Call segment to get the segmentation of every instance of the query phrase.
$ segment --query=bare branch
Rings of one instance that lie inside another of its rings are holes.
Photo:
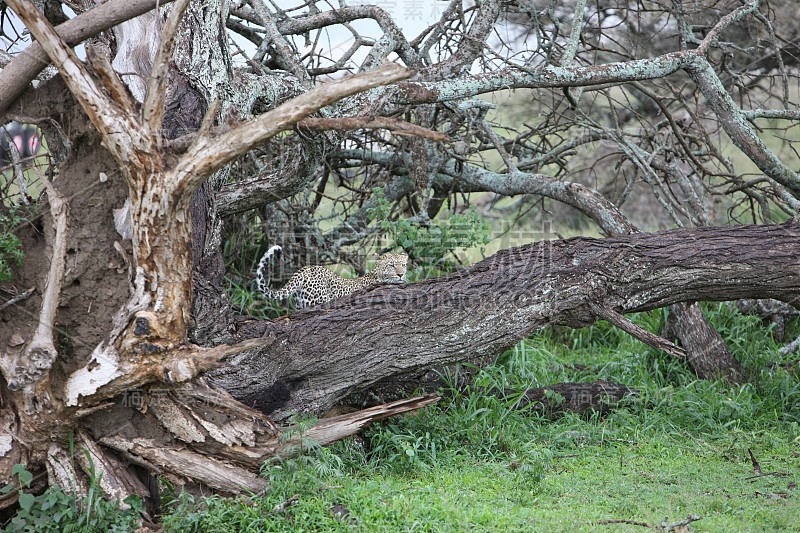
[[[288,131],[292,129],[317,131],[336,130],[343,131],[365,129],[385,129],[391,131],[397,135],[417,136],[439,142],[451,142],[450,138],[443,134],[402,120],[389,117],[380,117],[372,116],[368,117],[305,118],[293,124],[288,123],[284,124],[281,131]],[[183,153],[201,136],[202,132],[188,134],[167,143],[166,148],[171,152],[177,154]],[[211,137],[217,136],[231,131],[232,127],[226,123],[218,127],[208,130],[205,135]]]
[[[389,52],[396,52],[405,65],[411,68],[421,68],[422,64],[416,50],[407,41],[402,30],[385,10],[375,5],[353,5],[306,15],[299,18],[284,19],[277,22],[277,28],[282,35],[301,35],[314,30],[338,24],[344,24],[361,19],[372,19],[377,23],[384,35],[392,41],[394,45]],[[345,53],[343,57],[349,57],[352,55]],[[366,69],[366,65],[361,67]]]
[[[687,69],[692,78],[697,84],[699,89],[703,94],[718,117],[722,126],[735,145],[751,159],[762,172],[791,191],[796,197],[800,197],[800,174],[788,168],[767,146],[747,119],[745,115],[722,84],[717,74],[705,58],[699,56]]]
[[[113,67],[109,58],[104,52],[97,50],[95,46],[86,46],[87,58],[97,74],[110,96],[127,114],[132,115],[135,113],[135,104],[128,90]]]
[[[476,191],[487,191],[510,196],[521,194],[535,194],[552,198],[572,206],[579,210],[596,222],[601,229],[609,235],[624,235],[639,231],[616,206],[596,191],[581,184],[556,179],[551,176],[521,172],[497,173],[482,169],[472,165],[465,165],[462,173],[456,173],[452,166],[447,167],[452,175],[461,177],[458,181],[463,190]]]
[[[499,16],[502,2],[498,0],[485,0],[480,3],[477,11],[474,15],[470,28],[462,38],[456,51],[448,58],[425,73],[435,79],[448,79],[462,74],[469,71],[471,65],[481,53],[486,45],[486,41]]]
[[[250,0],[249,4],[251,5],[264,29],[265,35],[255,55],[254,59],[258,62],[263,61],[264,56],[269,45],[271,44],[277,52],[276,57],[278,63],[280,67],[290,72],[306,87],[310,87],[309,78],[308,74],[292,49],[279,31],[271,14],[267,8],[263,0]]]
[[[384,129],[391,131],[396,135],[403,135],[419,137],[439,142],[453,142],[450,138],[444,134],[398,119],[387,117],[344,117],[342,118],[309,118],[299,121],[296,125],[299,130],[312,130],[316,131],[337,130]]]
[[[173,0],[109,0],[58,26],[56,31],[68,45],[73,46],[122,22],[150,11],[156,6],[168,3]],[[26,89],[31,81],[49,64],[50,59],[39,42],[34,42],[9,63],[0,73],[0,113],[4,112]]]
[[[577,0],[574,10],[571,32],[563,55],[561,61],[562,66],[568,66],[574,63],[581,34],[583,30],[585,20],[586,0]]]
[[[749,0],[742,6],[721,18],[717,24],[709,31],[701,43],[697,50],[698,54],[706,55],[711,47],[717,44],[717,40],[722,31],[731,25],[748,15],[758,11],[760,0]]]
[[[19,302],[29,297],[35,291],[36,287],[32,287],[19,294],[0,304],[0,311],[2,311],[6,308]]]
[[[461,76],[458,84],[448,81],[426,82],[403,82],[397,84],[394,102],[399,105],[444,102],[465,98],[503,89],[528,88],[578,87],[662,78],[687,67],[694,60],[695,51],[673,52],[650,59],[644,59],[590,66],[559,67],[550,65],[535,69],[516,66],[514,70],[504,69],[491,73],[469,76]]]
[[[612,309],[599,305],[590,304],[590,307],[597,316],[606,320],[647,345],[680,358],[686,358],[686,351],[677,346],[673,343],[644,329]]]
[[[61,73],[67,85],[99,132],[104,136],[104,144],[122,165],[132,159],[133,146],[131,132],[138,131],[139,127],[134,118],[130,116],[103,92],[70,47],[60,37],[49,23],[31,3],[25,0],[9,0],[9,4],[25,23],[27,28],[36,38]]]
[[[749,121],[759,118],[770,118],[775,119],[796,120],[794,121],[800,120],[800,111],[792,109],[754,109],[742,111]]]
[[[177,0],[173,7],[161,33],[161,43],[154,62],[142,109],[142,122],[148,135],[160,142],[161,138],[161,128],[165,107],[165,99],[169,66],[169,60],[173,52],[175,41],[175,35],[181,20],[191,0]]]
[[[179,191],[182,196],[186,198],[213,172],[234,159],[269,139],[281,131],[322,108],[348,96],[376,87],[411,77],[415,72],[393,64],[388,64],[376,70],[321,85],[234,129],[215,138],[202,137],[197,139],[173,169],[172,173],[175,178],[169,181],[174,191]]]

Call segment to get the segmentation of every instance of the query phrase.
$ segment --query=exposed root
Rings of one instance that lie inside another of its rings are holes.
[[[236,494],[246,491],[253,492],[263,491],[267,486],[266,481],[245,469],[211,458],[189,450],[184,447],[169,446],[159,441],[142,438],[128,439],[121,436],[108,436],[101,439],[101,443],[126,454],[144,461],[156,468],[158,474],[169,474],[174,477],[202,484],[225,493]]]

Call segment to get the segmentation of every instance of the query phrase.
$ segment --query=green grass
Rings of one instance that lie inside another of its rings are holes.
[[[690,514],[703,517],[691,525],[695,531],[800,531],[800,441],[800,380],[797,355],[778,356],[778,345],[757,318],[740,316],[721,304],[706,307],[748,374],[749,382],[741,386],[698,380],[680,362],[648,348],[604,323],[580,330],[547,331],[499,357],[496,364],[482,371],[467,391],[446,391],[452,396],[414,416],[393,419],[369,429],[362,438],[348,440],[302,457],[263,468],[272,488],[267,493],[234,499],[174,495],[163,523],[167,531],[622,531],[643,531],[641,525],[599,525],[601,520],[629,520],[655,523],[680,521]],[[491,398],[481,391],[498,386],[520,389],[563,381],[581,381],[610,378],[641,390],[639,397],[627,399],[605,416],[568,415],[552,421],[517,408],[515,399]],[[655,331],[663,319],[661,311],[637,316],[637,322]],[[764,472],[778,473],[755,478],[748,450],[753,452]],[[334,509],[347,509],[346,518],[335,517]],[[295,505],[280,509],[291,498]]]

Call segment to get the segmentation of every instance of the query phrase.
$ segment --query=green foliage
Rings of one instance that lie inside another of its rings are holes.
[[[388,238],[393,245],[403,249],[410,254],[417,266],[416,270],[409,272],[409,280],[413,281],[454,271],[459,262],[455,252],[478,246],[484,246],[490,242],[490,226],[473,208],[465,213],[454,213],[445,219],[437,219],[421,224],[417,219],[392,219],[390,202],[386,200],[382,188],[373,188],[372,193],[376,203],[369,213],[370,220],[376,222],[378,227]]]
[[[92,533],[97,531],[126,533],[135,530],[141,522],[142,502],[138,496],[130,496],[124,500],[125,510],[117,502],[104,499],[99,484],[100,476],[96,475],[92,467],[91,481],[86,497],[78,501],[74,495],[64,493],[59,487],[49,486],[44,493],[36,495],[24,489],[30,489],[33,476],[22,464],[16,464],[12,469],[12,474],[18,478],[18,484],[9,484],[0,489],[0,494],[7,494],[15,490],[18,492],[19,510],[3,530],[10,532],[69,532]]]
[[[483,369],[465,366],[445,376],[444,400],[412,416],[398,417],[369,428],[362,436],[324,448],[309,446],[310,454],[263,467],[271,488],[266,494],[237,499],[176,497],[163,521],[168,531],[412,531],[595,531],[600,520],[621,519],[657,523],[681,520],[689,513],[703,517],[692,525],[694,531],[747,531],[800,530],[800,508],[796,486],[800,469],[800,355],[782,354],[757,317],[741,316],[726,305],[707,305],[706,311],[748,373],[748,384],[732,386],[724,382],[698,380],[681,361],[655,351],[605,323],[578,330],[547,330],[499,356],[495,364]],[[612,379],[640,390],[638,396],[626,399],[604,415],[568,415],[552,421],[518,406],[522,394],[499,396],[486,392],[507,389],[518,391],[558,382]],[[639,325],[658,332],[666,314],[657,311],[632,317]],[[763,471],[779,474],[754,477],[748,449],[759,459]],[[466,370],[476,375],[465,388],[458,375]],[[332,510],[338,505],[349,512],[341,519]]]
[[[12,208],[7,214],[0,213],[0,282],[12,281],[12,265],[17,264],[21,264],[23,257],[22,243],[12,231],[24,220],[19,215],[17,210]]]

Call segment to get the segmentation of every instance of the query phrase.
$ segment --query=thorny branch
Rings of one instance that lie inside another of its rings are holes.
[[[271,13],[276,28],[289,43],[297,43],[292,36],[311,35],[304,56],[298,50],[294,58],[310,72],[326,68],[341,69],[348,62],[362,68],[376,60],[371,53],[359,66],[353,52],[370,40],[351,23],[367,18],[377,21],[380,29],[371,50],[396,51],[407,64],[430,64],[413,79],[387,91],[383,107],[372,108],[378,113],[394,113],[412,107],[408,115],[422,122],[422,103],[434,105],[432,127],[461,142],[445,148],[442,169],[458,169],[437,175],[434,180],[464,183],[464,169],[470,168],[469,180],[520,185],[471,188],[523,195],[519,210],[529,209],[540,193],[535,185],[540,175],[580,185],[622,208],[632,194],[641,196],[647,187],[652,205],[647,218],[635,217],[634,224],[644,228],[713,224],[728,213],[743,221],[773,221],[772,204],[790,214],[798,209],[798,178],[790,164],[793,149],[787,140],[780,155],[762,141],[765,120],[785,119],[770,131],[795,127],[798,117],[792,106],[772,98],[769,87],[773,80],[797,79],[797,72],[786,58],[787,45],[800,31],[774,22],[791,11],[754,1],[727,11],[720,5],[674,3],[637,14],[637,20],[582,2],[565,9],[556,1],[537,11],[515,11],[490,1],[468,9],[453,1],[423,34],[400,42],[386,12],[367,6],[350,6],[340,10],[320,9],[301,17],[291,10]],[[340,145],[327,152],[326,169],[353,191],[349,198],[339,197],[344,227],[360,228],[359,208],[370,197],[373,183],[386,183],[397,174],[413,174],[419,161],[409,147],[376,134],[349,135],[338,141],[361,151],[362,156],[340,159]],[[517,88],[517,95],[536,94],[527,104],[517,103],[523,123],[508,127],[504,117],[494,113],[475,119],[469,98],[508,88]],[[262,181],[243,175],[242,183],[269,204],[284,199],[298,188],[274,188],[266,195],[257,187],[282,174],[276,166],[267,166]],[[335,23],[344,24],[353,35],[353,47],[343,47],[339,58],[317,40]],[[723,130],[755,165],[749,179],[733,163],[729,151],[717,142]],[[411,190],[394,198],[394,209],[417,216],[414,200],[427,207],[426,190]],[[313,203],[294,197],[292,211],[318,219]],[[232,18],[258,25],[259,19],[252,9],[236,8]],[[596,221],[606,216],[607,208],[587,202],[583,213]],[[441,186],[436,192],[457,207],[456,187]],[[494,157],[503,159],[508,171],[500,175],[486,163]],[[221,196],[223,211],[229,199],[239,206],[253,206],[238,195]],[[763,80],[736,98],[741,79]],[[323,238],[314,223],[302,226],[330,245],[339,240]],[[763,67],[769,49],[778,56],[772,71]],[[718,207],[723,196],[734,199],[727,212]],[[675,19],[675,24],[661,25],[662,14]],[[309,190],[321,175],[306,176]],[[752,36],[757,46],[747,49],[745,40]],[[328,249],[334,257],[348,251]],[[300,138],[284,140],[288,148]],[[584,88],[580,92],[564,90],[568,87]],[[520,176],[518,170],[536,173]]]

